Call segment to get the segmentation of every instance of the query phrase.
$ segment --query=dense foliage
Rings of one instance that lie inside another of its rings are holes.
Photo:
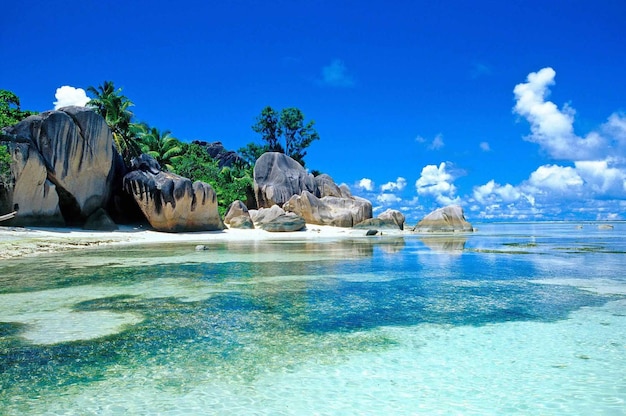
[[[238,200],[246,201],[252,188],[252,179],[249,167],[245,166],[238,166],[224,167],[220,169],[217,161],[209,156],[208,152],[203,147],[196,144],[184,144],[182,155],[172,162],[173,172],[194,181],[202,181],[210,184],[216,192],[217,196],[219,213],[223,216],[227,208],[233,201]]]
[[[271,107],[267,106],[262,111],[251,129],[257,133],[261,134],[264,145],[260,146],[254,143],[249,144],[240,150],[247,161],[251,162],[263,153],[267,151],[279,152],[284,153],[304,166],[305,165],[304,158],[306,155],[306,149],[310,146],[312,142],[319,139],[319,135],[313,126],[315,122],[313,120],[305,124],[304,121],[304,114],[297,108],[285,108],[279,113]]]
[[[5,90],[0,90],[0,128],[13,125],[25,118],[36,113],[32,111],[21,110],[19,97],[11,91]]]
[[[145,124],[141,124],[137,126],[137,136],[140,148],[142,152],[151,156],[158,161],[162,168],[168,171],[174,171],[173,164],[178,160],[184,156],[184,148],[183,143],[176,138],[172,136],[170,130],[161,131],[154,127],[150,127]]]

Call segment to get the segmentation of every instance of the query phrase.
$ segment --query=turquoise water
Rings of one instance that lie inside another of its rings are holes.
[[[255,414],[386,414],[403,415],[422,414],[623,415],[626,404],[626,224],[616,223],[614,230],[600,230],[592,223],[579,230],[572,224],[484,224],[476,234],[452,237],[375,237],[370,239],[207,244],[210,250],[198,252],[189,244],[87,250],[0,262],[0,415]]]

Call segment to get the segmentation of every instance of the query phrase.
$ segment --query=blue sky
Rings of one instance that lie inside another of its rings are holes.
[[[349,184],[354,194],[371,199],[377,213],[388,208],[401,209],[412,223],[442,204],[461,203],[469,221],[508,220],[626,220],[626,3],[620,0],[570,1],[243,1],[84,1],[46,2],[25,0],[2,5],[0,87],[17,93],[24,109],[46,111],[74,96],[65,89],[55,98],[59,87],[86,88],[112,79],[135,104],[136,119],[172,133],[181,140],[222,141],[227,148],[237,149],[259,138],[250,128],[263,107],[298,107],[315,123],[321,139],[310,146],[306,166],[330,174],[336,182]]]

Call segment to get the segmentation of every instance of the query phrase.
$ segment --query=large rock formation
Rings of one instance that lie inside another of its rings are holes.
[[[112,135],[103,118],[90,109],[79,107],[68,107],[55,111],[50,111],[29,117],[14,126],[3,129],[0,144],[7,145],[13,159],[11,168],[12,182],[1,195],[0,207],[3,211],[17,206],[19,210],[18,217],[4,224],[11,225],[82,225],[91,214],[106,206],[110,196],[113,173],[114,152]]]
[[[224,226],[218,212],[217,199],[215,192],[209,184],[199,181],[193,182],[186,178],[171,173],[158,170],[158,163],[149,161],[149,157],[142,155],[142,159],[132,162],[140,168],[127,174],[123,180],[124,190],[134,196],[137,203],[153,228],[159,231],[172,232],[185,232],[223,230]]]
[[[254,190],[258,208],[268,208],[274,205],[282,206],[286,202],[294,195],[298,195],[304,190],[315,193],[315,181],[312,175],[307,173],[305,169],[297,162],[283,153],[273,152],[266,152],[256,162],[253,173],[254,179]]]
[[[232,228],[243,228],[250,229],[254,228],[254,225],[247,207],[243,202],[239,200],[234,200],[229,206],[224,217],[224,223],[228,225]]]
[[[462,207],[457,205],[453,205],[435,210],[422,219],[412,230],[416,232],[469,232],[473,231],[472,225],[465,219]]]
[[[294,195],[285,203],[283,207],[286,211],[295,213],[303,217],[308,224],[328,225],[342,227],[350,227],[372,217],[372,206],[370,202],[364,199],[356,197],[344,198],[346,197],[326,196],[319,198],[305,190],[299,195]]]
[[[372,217],[372,206],[370,202],[362,198],[352,196],[346,185],[338,186],[329,175],[323,174],[316,177],[308,173],[298,162],[281,153],[269,152],[264,154],[258,159],[254,169],[254,188],[258,207],[268,208],[277,205],[304,218],[307,223],[322,225],[330,225],[344,227],[350,227],[364,220]]]

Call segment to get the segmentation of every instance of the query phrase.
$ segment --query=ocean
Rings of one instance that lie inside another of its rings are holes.
[[[583,415],[626,415],[626,224],[617,222],[612,229],[600,229],[597,224],[551,223],[477,224],[478,231],[472,234],[388,236],[301,241],[265,241],[206,243],[208,250],[196,251],[194,243],[95,248],[0,261],[0,414],[5,415]]]

